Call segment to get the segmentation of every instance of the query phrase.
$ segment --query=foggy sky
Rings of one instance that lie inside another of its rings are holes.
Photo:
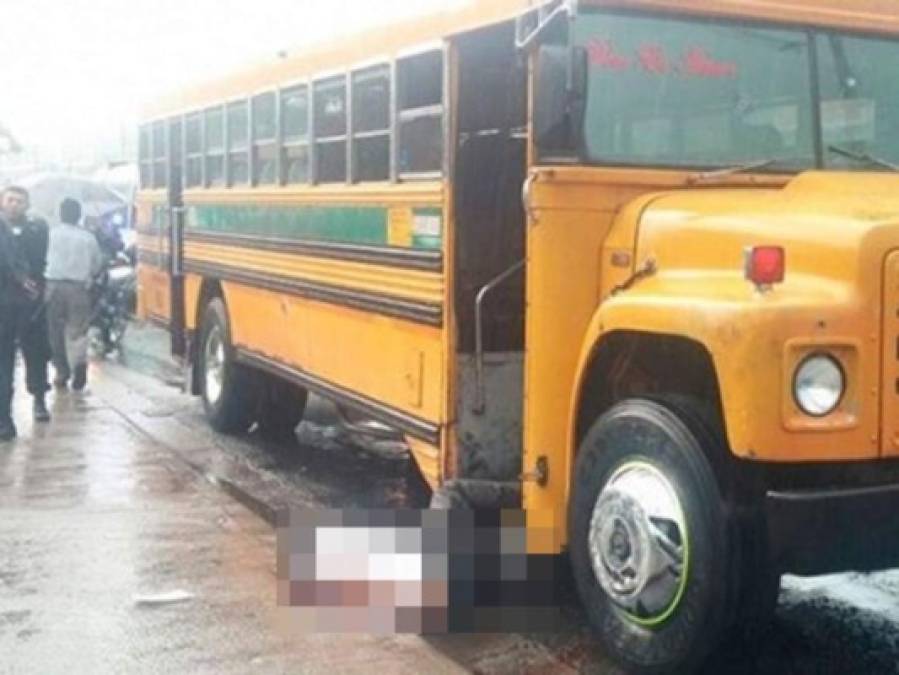
[[[459,0],[0,0],[0,124],[5,123],[22,143],[50,148],[77,144],[135,121],[141,102],[179,87],[273,55],[278,51],[339,35],[401,16],[466,2]]]

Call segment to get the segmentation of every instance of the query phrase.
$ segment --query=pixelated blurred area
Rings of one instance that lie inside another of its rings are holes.
[[[440,634],[453,633],[554,632],[559,624],[558,584],[560,559],[556,556],[528,555],[525,512],[517,510],[318,510],[289,510],[278,515],[278,597],[280,606],[289,607],[299,630],[305,633]]]

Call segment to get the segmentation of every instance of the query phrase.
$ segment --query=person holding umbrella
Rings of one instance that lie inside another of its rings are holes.
[[[50,388],[48,381],[48,365],[50,357],[50,348],[47,330],[46,316],[42,299],[45,285],[44,274],[46,268],[49,237],[49,227],[43,219],[28,217],[29,192],[20,186],[9,186],[0,195],[0,215],[6,221],[13,238],[14,248],[13,255],[25,264],[27,278],[34,292],[21,299],[21,309],[16,332],[18,345],[22,352],[25,362],[27,391],[33,396],[33,415],[35,420],[41,422],[49,421],[50,415],[46,406],[45,395]]]

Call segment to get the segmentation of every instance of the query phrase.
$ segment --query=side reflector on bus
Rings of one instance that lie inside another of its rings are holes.
[[[746,278],[758,286],[768,286],[783,282],[785,277],[785,251],[782,247],[770,246],[759,246],[746,249]]]

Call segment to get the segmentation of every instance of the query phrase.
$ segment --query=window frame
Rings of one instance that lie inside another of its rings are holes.
[[[313,121],[313,90],[312,79],[304,79],[283,85],[278,90],[278,171],[279,185],[283,186],[300,185],[314,184],[314,169],[313,150],[314,144]],[[306,128],[304,136],[288,138],[285,134],[285,123],[284,106],[287,95],[299,92],[304,92],[306,101]],[[302,182],[291,182],[288,177],[288,169],[287,152],[294,149],[306,149],[306,180]]]
[[[227,101],[223,104],[225,108],[225,188],[243,188],[252,186],[251,158],[252,144],[252,108],[250,104],[250,97],[236,97]],[[234,147],[231,135],[231,118],[232,110],[241,106],[245,108],[246,128],[245,147]],[[239,155],[242,151],[245,156],[248,174],[245,182],[235,183],[231,168],[231,155]]]
[[[227,124],[225,104],[216,104],[204,108],[202,112],[203,118],[203,134],[202,138],[203,152],[203,185],[206,189],[219,187],[227,187],[225,166],[227,162],[227,141],[226,124]],[[208,118],[210,113],[220,112],[222,129],[221,146],[218,150],[211,150],[209,144],[209,131]],[[220,158],[222,161],[222,184],[212,185],[209,168],[209,160],[214,158]]]
[[[221,187],[210,183],[209,161],[222,158],[224,188],[372,184],[442,180],[446,174],[449,157],[447,138],[450,108],[449,67],[446,42],[439,39],[399,52],[392,56],[380,56],[347,68],[328,70],[182,113],[182,182],[185,189]],[[429,171],[399,171],[400,146],[404,125],[420,119],[437,119],[441,148],[440,165]],[[400,73],[404,63],[428,56],[439,56],[441,82],[439,103],[401,109]],[[370,80],[385,80],[388,88],[386,126],[357,132],[354,111],[360,87]],[[329,135],[319,134],[318,98],[332,89],[342,90],[344,108],[343,133]],[[386,172],[378,162],[377,171],[384,178],[366,179],[361,178],[357,151],[362,143],[374,139],[385,139],[388,147]],[[285,128],[285,103],[289,95],[305,95],[306,117],[305,135],[288,137]],[[271,95],[274,100],[275,135],[269,138],[257,137],[255,118],[259,99]],[[341,143],[345,164],[343,176],[323,182],[321,167],[323,149]],[[271,182],[260,183],[257,177],[260,149],[274,149],[275,177]],[[305,153],[305,182],[291,182],[288,175],[289,163],[288,152],[297,150]],[[206,120],[218,111],[222,116],[223,148],[210,148]],[[188,127],[199,118],[202,152],[187,152]],[[235,144],[233,128],[235,114],[244,115],[246,120],[245,140]],[[189,164],[201,158],[202,183],[188,186]],[[235,182],[233,162],[243,154],[247,169],[247,181]],[[141,126],[139,132],[148,134],[150,159],[139,159],[139,165],[149,164],[152,180],[152,126],[151,122]]]
[[[279,89],[265,89],[254,93],[248,98],[249,134],[250,155],[249,159],[250,187],[272,187],[280,184],[280,104]],[[272,136],[268,138],[258,138],[256,126],[257,108],[257,101],[270,95],[273,101],[274,127]],[[257,164],[261,149],[274,149],[275,172],[271,181],[262,183],[257,178]]]
[[[320,74],[312,79],[310,83],[310,111],[311,115],[310,136],[310,176],[314,185],[336,185],[348,183],[350,175],[349,155],[350,149],[350,131],[352,118],[349,85],[349,71],[340,71]],[[319,136],[316,126],[318,121],[316,113],[318,97],[321,91],[342,86],[344,91],[344,131],[343,135]],[[321,156],[320,146],[333,144],[344,143],[344,175],[342,179],[336,180],[322,181],[319,163]]]
[[[154,158],[152,146],[152,122],[146,122],[138,126],[138,157],[139,177],[141,189],[148,190],[153,189],[153,160]]]
[[[394,142],[395,136],[396,98],[395,61],[387,60],[377,61],[360,65],[348,72],[348,89],[349,111],[347,131],[349,136],[347,166],[348,181],[353,184],[395,182],[395,153]],[[363,131],[356,131],[356,118],[352,111],[355,111],[357,82],[366,82],[386,78],[388,87],[387,102],[387,115],[386,126],[380,129]],[[388,143],[388,152],[386,177],[381,180],[362,180],[359,176],[356,150],[358,141],[386,138]]]
[[[169,153],[167,130],[167,124],[165,118],[161,118],[151,122],[149,126],[151,138],[150,143],[150,149],[151,153],[149,161],[151,166],[151,182],[153,189],[165,189],[168,184],[168,174],[167,169]],[[160,140],[161,150],[157,147],[157,140]]]
[[[449,89],[449,69],[447,47],[446,43],[442,41],[428,44],[399,53],[394,61],[393,109],[395,125],[393,147],[393,180],[400,182],[417,182],[431,180],[442,180],[447,173],[448,150],[447,135],[448,137]],[[427,171],[400,171],[399,160],[401,150],[403,124],[425,118],[439,119],[439,124],[442,149],[439,169]],[[403,62],[427,56],[439,52],[441,59],[441,100],[439,104],[409,108],[402,108],[402,97],[400,68]]]
[[[176,188],[179,194],[184,188],[185,177],[184,156],[184,142],[185,118],[183,114],[177,114],[166,118],[166,140],[169,151],[169,160],[167,164],[168,189]],[[174,128],[178,130],[177,134],[173,133]]]
[[[183,115],[182,141],[183,145],[183,189],[188,190],[204,188],[206,184],[205,167],[205,117],[203,109],[189,111]],[[188,140],[189,136],[188,129],[192,119],[197,119],[199,123],[199,149],[195,152],[190,152]],[[192,160],[199,161],[200,170],[199,181],[192,184],[189,179],[191,173],[190,168]]]

